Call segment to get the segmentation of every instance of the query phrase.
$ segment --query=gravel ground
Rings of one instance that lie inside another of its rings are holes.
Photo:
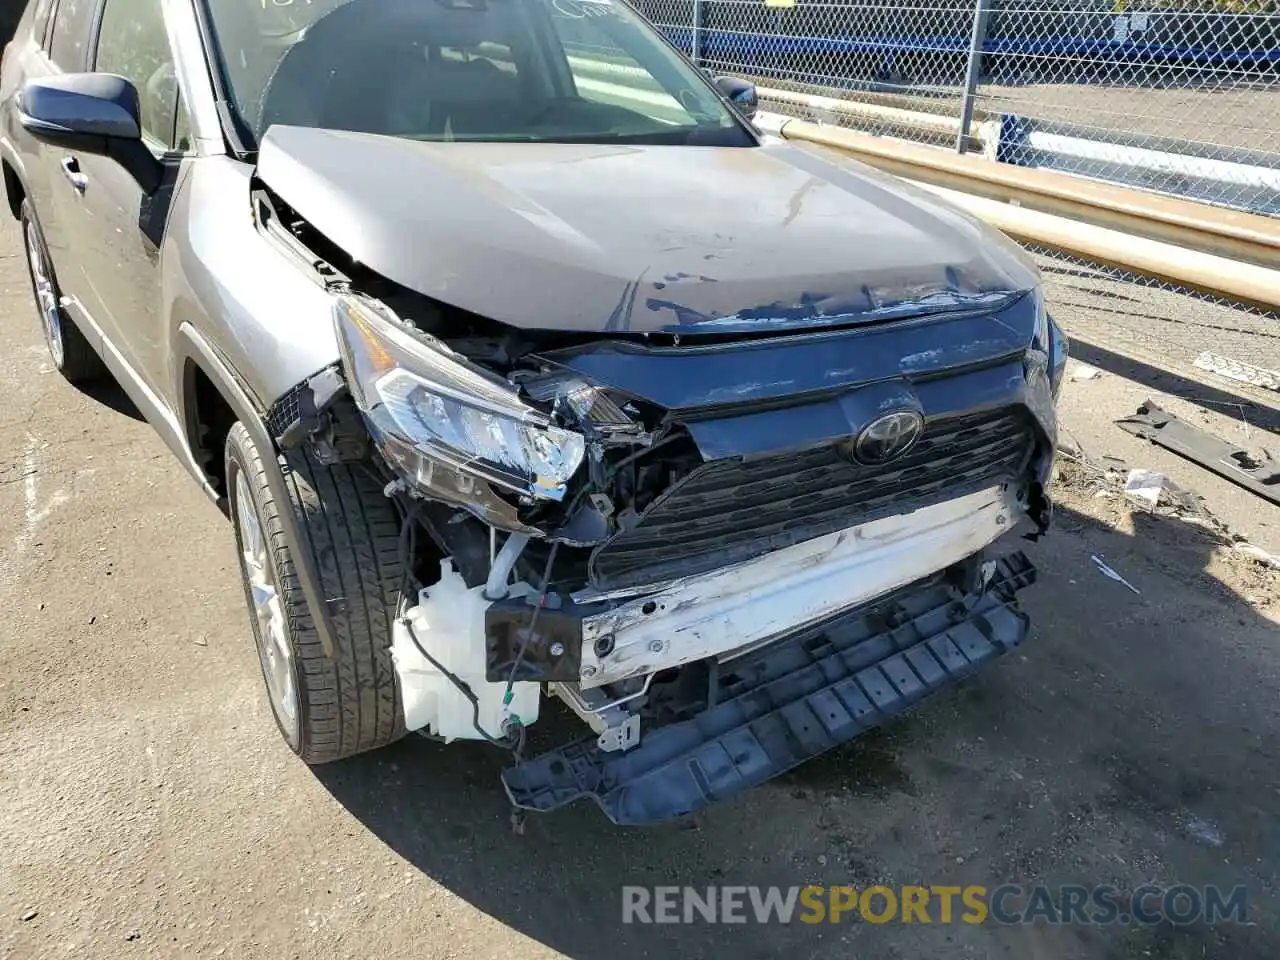
[[[379,754],[312,771],[295,761],[276,735],[265,703],[235,570],[230,529],[115,389],[78,393],[48,368],[12,226],[0,239],[0,609],[0,957],[375,957],[633,960],[644,957],[832,958],[946,957],[1268,959],[1280,956],[1280,580],[1198,526],[1123,504],[1100,474],[1064,460],[1056,533],[1030,548],[1042,577],[1024,596],[1036,627],[1029,642],[992,669],[892,726],[682,825],[640,832],[615,830],[590,806],[531,821],[526,837],[514,838],[495,778],[503,759],[487,748],[406,741]],[[1249,921],[1221,926],[874,925],[733,927],[620,925],[621,884],[872,884],[1245,884]],[[1058,314],[1103,376],[1068,386],[1063,408],[1070,435],[1095,465],[1109,455],[1169,473],[1251,541],[1280,540],[1280,511],[1118,430],[1109,422],[1158,389],[1179,396],[1170,404],[1221,432],[1243,428],[1211,400],[1238,396],[1232,385],[1199,383],[1182,355],[1165,370],[1120,353],[1127,339],[1089,312],[1064,305]],[[1162,331],[1166,308],[1153,301],[1123,323]],[[1103,555],[1140,593],[1102,576],[1089,558]],[[1253,427],[1277,410],[1254,407]]]

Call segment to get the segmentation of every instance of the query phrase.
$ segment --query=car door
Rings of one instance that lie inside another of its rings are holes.
[[[48,181],[41,166],[43,145],[21,128],[15,100],[28,80],[44,78],[55,71],[47,52],[47,41],[54,4],[52,0],[37,0],[26,11],[11,42],[6,45],[3,55],[3,69],[0,73],[0,114],[3,124],[2,136],[15,153],[15,166],[26,194],[34,207],[48,206],[50,193]]]
[[[122,75],[137,87],[143,142],[165,166],[160,188],[148,195],[121,165],[107,157],[67,152],[60,163],[77,178],[63,223],[73,236],[74,260],[81,272],[74,290],[82,306],[102,331],[109,350],[113,348],[129,369],[125,371],[155,392],[158,386],[148,372],[158,369],[161,300],[160,251],[182,156],[189,142],[169,39],[162,12],[162,0],[104,0],[90,54],[93,71]]]
[[[27,178],[27,188],[64,295],[75,295],[79,271],[74,261],[73,230],[65,220],[74,194],[73,176],[65,163],[66,152],[56,147],[42,144],[25,134],[14,131],[14,141],[24,144],[23,157]],[[88,44],[98,0],[57,0],[49,18],[42,48],[28,52],[23,61],[24,82],[59,73],[79,72],[86,69]]]

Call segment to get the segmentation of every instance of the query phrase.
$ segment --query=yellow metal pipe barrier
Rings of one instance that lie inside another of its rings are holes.
[[[1051,241],[1033,232],[1039,222],[1044,231],[1064,239],[1066,232],[1060,221],[1125,237],[1128,242],[1141,239],[1160,244],[1177,269],[1209,280],[1205,270],[1192,270],[1194,257],[1212,258],[1216,270],[1228,263],[1237,268],[1253,265],[1258,272],[1246,271],[1251,277],[1280,276],[1280,221],[1269,218],[1086,180],[1051,171],[1024,169],[913,144],[883,139],[845,129],[788,119],[779,125],[783,137],[824,145],[897,175],[987,203],[975,204],[994,217],[1000,210],[1017,211],[1003,215],[1006,222],[1019,224],[1018,236],[1044,244]],[[1280,307],[1280,297],[1266,292],[1271,299],[1244,298],[1272,309]],[[1154,271],[1158,276],[1200,286],[1167,271]],[[1250,285],[1256,294],[1276,287]],[[1138,270],[1133,264],[1116,261],[1116,265]],[[1094,256],[1089,251],[1073,248],[1073,252]],[[1050,218],[1038,222],[1035,213]]]
[[[784,105],[793,110],[809,111],[811,115],[834,114],[868,133],[892,137],[903,131],[910,131],[912,138],[949,146],[953,145],[960,130],[959,117],[925,111],[902,105],[840,98],[757,86],[757,92],[762,101]],[[979,137],[970,136],[970,148],[982,153],[984,147]]]
[[[1179,246],[1002,202],[916,181],[916,185],[975,215],[1016,239],[1037,243],[1104,263],[1222,296],[1267,310],[1280,309],[1280,271]]]

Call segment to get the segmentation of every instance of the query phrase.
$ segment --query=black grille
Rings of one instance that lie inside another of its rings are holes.
[[[719,459],[696,469],[663,494],[641,516],[637,524],[598,547],[590,559],[590,582],[599,589],[613,589],[695,574],[745,560],[872,519],[980,489],[1002,479],[1015,479],[1024,471],[1035,449],[1035,433],[1022,408],[1009,408],[968,416],[929,420],[922,438],[906,457],[878,467],[848,462],[834,443],[802,452],[748,461]]]
[[[265,418],[268,432],[272,438],[278,440],[300,417],[300,397],[302,392],[309,389],[309,382],[304,380],[290,389],[273,403]]]

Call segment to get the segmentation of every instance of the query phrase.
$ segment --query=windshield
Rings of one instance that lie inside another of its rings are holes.
[[[614,142],[752,146],[755,141],[705,77],[671,48],[622,0],[206,0],[231,107],[255,142],[273,124],[340,129],[435,141]]]

